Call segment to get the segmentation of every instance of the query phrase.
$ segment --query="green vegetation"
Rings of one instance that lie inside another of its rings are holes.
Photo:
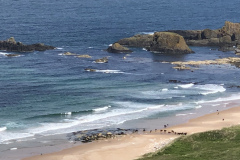
[[[240,126],[233,126],[235,127],[225,128],[221,130],[211,131],[200,133],[194,134],[189,136],[185,136],[181,137],[171,144],[160,150],[155,153],[150,153],[137,160],[217,160],[240,160]]]

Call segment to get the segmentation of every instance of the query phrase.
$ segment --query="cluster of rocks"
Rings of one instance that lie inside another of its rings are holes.
[[[175,54],[194,53],[188,46],[182,36],[178,34],[169,32],[156,32],[152,35],[136,35],[132,37],[122,39],[117,42],[118,43],[121,45],[124,45],[132,47],[140,47],[145,48],[149,51],[165,53]]]
[[[193,51],[189,49],[187,45],[192,46],[214,46],[219,47],[219,50],[225,51],[234,50],[238,53],[240,53],[240,23],[234,23],[226,21],[224,26],[222,28],[214,30],[209,29],[199,30],[169,30],[165,32],[156,32],[152,35],[136,35],[132,37],[122,39],[117,42],[121,45],[132,47],[140,47],[145,48],[150,51],[154,51],[166,53],[192,53]],[[165,33],[169,31],[169,34]],[[177,34],[171,34],[175,32]]]
[[[240,23],[234,23],[227,21],[226,21],[224,26],[222,28],[214,30],[209,29],[199,30],[170,30],[167,32],[173,32],[183,36],[186,41],[187,44],[193,46],[218,46],[219,48],[219,50],[225,51],[234,50],[238,47],[240,47],[239,45],[240,43]]]
[[[10,39],[4,41],[0,41],[0,50],[4,50],[12,52],[27,52],[40,51],[51,50],[56,48],[52,46],[45,45],[42,43],[33,44],[27,45],[20,42],[16,42],[14,38],[15,37],[13,37],[9,38]]]
[[[89,130],[74,132],[68,135],[69,139],[69,140],[76,141],[80,141],[84,143],[93,142],[91,141],[101,140],[109,138],[113,138],[117,136],[120,136],[134,133],[139,130],[135,129],[128,129],[114,128],[112,129],[97,129]]]
[[[81,55],[74,53],[69,52],[65,52],[64,54],[63,52],[63,55],[68,56],[74,56],[80,58],[93,58],[89,55]]]
[[[186,67],[186,65],[188,65],[198,67],[200,65],[216,65],[229,64],[237,66],[235,67],[240,67],[240,58],[238,57],[227,57],[229,58],[224,58],[212,60],[195,61],[185,61],[187,62],[179,61],[171,62],[171,64],[177,65],[173,68],[179,69],[177,68],[182,69],[191,69],[190,67]]]

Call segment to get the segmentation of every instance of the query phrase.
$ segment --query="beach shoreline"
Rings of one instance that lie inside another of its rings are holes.
[[[238,118],[240,115],[240,106],[236,107],[228,108],[222,111],[217,111],[213,113],[208,114],[192,119],[185,123],[165,128],[166,132],[165,132],[158,129],[156,133],[154,129],[151,134],[149,130],[145,133],[139,134],[134,134],[123,136],[113,139],[109,139],[98,141],[91,143],[77,146],[57,152],[25,158],[22,160],[38,160],[42,159],[55,160],[67,160],[82,159],[86,160],[99,159],[109,160],[114,158],[115,159],[123,159],[130,160],[138,158],[147,153],[155,151],[165,146],[181,135],[170,133],[172,130],[177,133],[183,133],[192,134],[212,130],[216,130],[221,129],[225,127],[229,127],[240,124]]]

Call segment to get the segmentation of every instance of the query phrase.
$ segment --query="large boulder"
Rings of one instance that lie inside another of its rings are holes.
[[[129,53],[134,52],[132,50],[128,49],[128,48],[123,46],[118,43],[116,43],[112,44],[112,45],[108,47],[107,51],[111,53]]]
[[[136,35],[132,37],[122,39],[118,41],[119,44],[133,47],[140,47],[144,48],[149,47],[152,41],[153,37],[153,35],[149,34],[146,34],[142,35]]]
[[[194,52],[187,46],[187,45],[183,37],[178,34],[170,32],[155,32],[153,36],[153,40],[149,48],[148,49],[149,51],[153,51],[165,53],[177,54],[192,53]]]
[[[201,38],[204,39],[218,38],[218,33],[216,31],[208,29],[204,29],[201,34]]]
[[[42,44],[44,43],[40,43],[34,44],[26,45],[20,42],[16,42],[14,38],[15,37],[13,37],[9,38],[10,39],[4,41],[0,41],[0,50],[4,50],[14,52],[28,52],[39,51],[43,51],[48,50],[55,49],[55,47],[46,45]]]

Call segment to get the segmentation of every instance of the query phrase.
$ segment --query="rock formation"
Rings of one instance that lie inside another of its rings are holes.
[[[197,46],[218,46],[219,48],[219,50],[226,51],[232,50],[236,49],[232,46],[237,46],[240,42],[240,23],[234,23],[227,21],[226,21],[224,26],[222,28],[214,30],[207,29],[201,30],[170,30],[167,32],[172,32],[177,33],[183,36],[186,41],[186,42],[188,45]]]
[[[108,58],[107,57],[103,57],[103,58],[95,60],[94,62],[97,63],[108,63]]]
[[[118,41],[119,44],[128,46],[133,47],[140,47],[144,48],[149,47],[153,39],[153,35],[143,34],[145,35],[136,35],[132,37],[122,39]]]
[[[169,30],[165,32],[171,32],[176,33],[182,36],[185,40],[187,45],[192,46],[215,46],[219,47],[219,50],[226,51],[232,50],[232,51],[236,50],[234,46],[238,46],[240,43],[240,23],[234,23],[227,21],[226,21],[223,27],[219,29],[213,30],[209,29],[199,30]],[[129,38],[125,38],[118,41],[119,44],[134,47],[141,47],[146,48],[150,47],[153,41],[153,35],[136,35],[134,36]],[[240,50],[240,45],[239,48]]]
[[[231,64],[237,66],[235,67],[240,67],[240,58],[238,57],[229,57],[227,58],[218,59],[214,60],[210,60],[196,61],[190,61],[184,62],[180,61],[172,62],[170,63],[178,66],[176,67],[183,66],[188,65],[198,67],[200,65],[216,65]]]
[[[10,57],[18,57],[22,55],[18,54],[5,54],[5,56]]]
[[[149,47],[146,48],[150,51],[154,51],[158,52],[176,54],[193,53],[193,52],[187,45],[183,37],[178,34],[169,32],[155,32],[153,36],[153,40]]]
[[[82,58],[93,58],[89,55],[78,55],[75,57]]]
[[[64,54],[63,52],[63,55],[70,56],[77,56],[77,54],[69,52],[65,52]]]
[[[45,45],[42,43],[33,44],[29,45],[26,45],[20,42],[16,42],[14,38],[13,37],[9,38],[10,39],[4,41],[0,41],[0,50],[4,50],[12,52],[25,52],[42,51],[55,49],[55,47],[51,46]]]
[[[118,43],[114,43],[114,44],[111,45],[113,46],[109,46],[107,50],[108,52],[113,53],[129,53],[133,52],[133,51],[125,47],[124,47]]]

